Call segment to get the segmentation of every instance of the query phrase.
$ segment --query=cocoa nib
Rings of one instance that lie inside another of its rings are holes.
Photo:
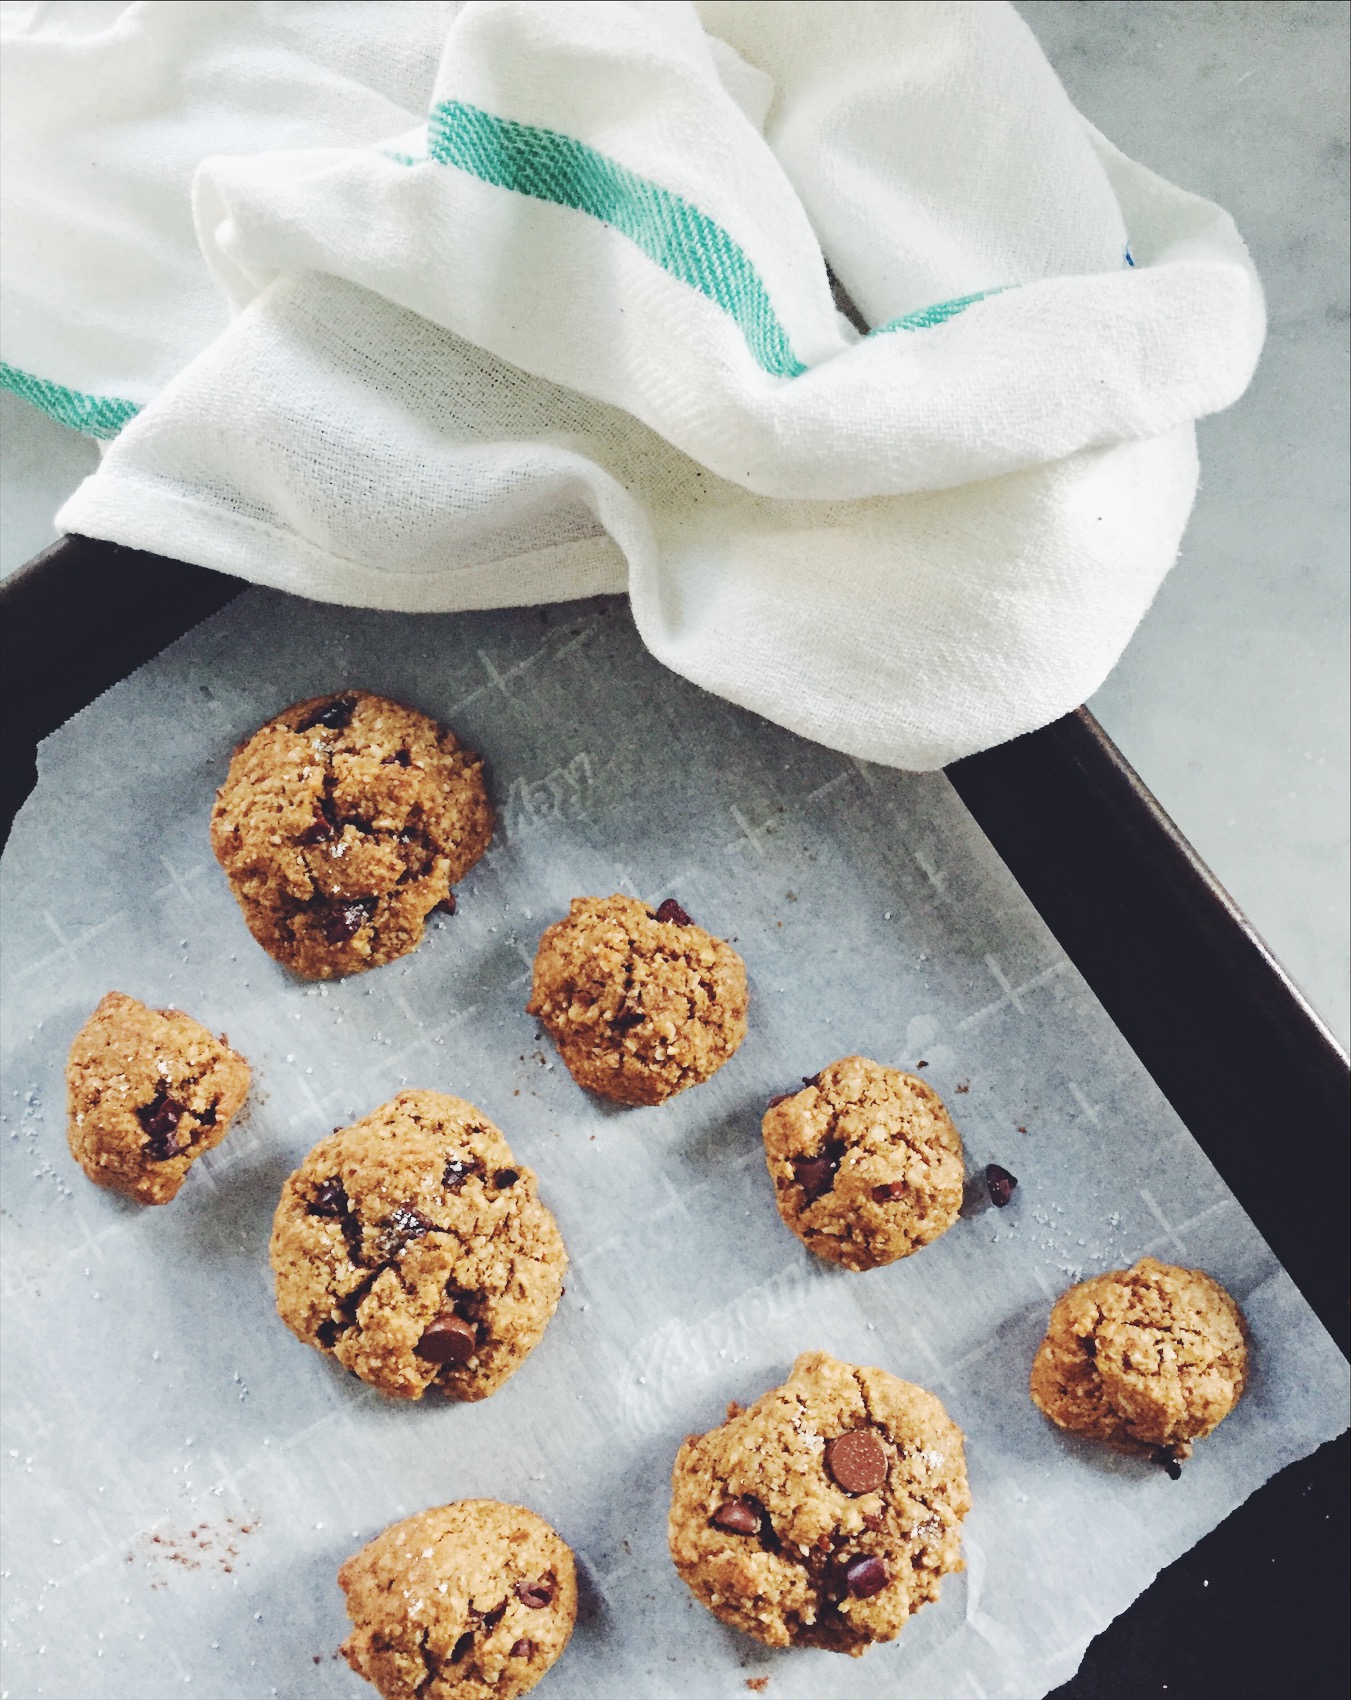
[[[998,1164],[988,1164],[985,1173],[987,1187],[991,1201],[997,1208],[1004,1208],[1009,1204],[1014,1190],[1018,1184],[1016,1177]]]
[[[136,1112],[147,1137],[146,1153],[153,1161],[166,1161],[181,1152],[190,1142],[189,1136],[180,1134],[180,1122],[187,1113],[187,1107],[176,1100],[167,1091],[161,1090],[150,1104]]]
[[[659,922],[689,926],[694,924],[691,917],[675,898],[666,898],[655,911],[655,919]]]

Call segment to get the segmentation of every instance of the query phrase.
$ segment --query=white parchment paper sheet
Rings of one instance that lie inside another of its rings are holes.
[[[757,1674],[776,1696],[1038,1696],[1071,1674],[1091,1636],[1268,1476],[1343,1427],[1347,1366],[942,779],[863,767],[699,692],[649,659],[619,601],[438,618],[359,613],[252,591],[95,704],[43,746],[41,783],[18,823],[4,866],[6,1691],[12,1696],[353,1696],[366,1690],[333,1655],[346,1624],[334,1573],[342,1558],[394,1518],[470,1494],[528,1503],[555,1524],[579,1555],[584,1605],[572,1646],[540,1692],[564,1697],[741,1696]],[[565,1299],[542,1344],[504,1391],[479,1406],[391,1404],[291,1338],[274,1316],[266,1240],[281,1181],[317,1138],[410,1085],[467,1095],[500,1124],[558,1215],[573,1260]],[[665,1553],[669,1469],[680,1439],[783,1378],[796,1351],[817,1346],[934,1388],[966,1432],[974,1508],[966,1527],[967,1570],[892,1643],[855,1662],[820,1652],[772,1653],[720,1626],[687,1595]],[[208,850],[208,812],[234,743],[290,700],[358,683],[442,717],[485,756],[502,823],[493,847],[413,958],[322,988],[294,981],[254,946]],[[582,1094],[523,1013],[535,941],[575,893],[677,898],[746,956],[753,994],[750,1036],[717,1078],[656,1110],[615,1110]],[[778,1221],[757,1130],[766,1098],[854,1050],[927,1073],[955,1112],[972,1173],[997,1160],[1021,1180],[1010,1209],[976,1211],[915,1258],[862,1276],[818,1264]],[[1029,1405],[1027,1371],[1053,1295],[1082,1274],[1127,1264],[1145,1251],[1206,1267],[1241,1299],[1253,1327],[1254,1375],[1242,1404],[1179,1480],[1062,1438]],[[256,1070],[252,1110],[167,1209],[142,1209],[94,1189],[70,1162],[63,1135],[63,1065],[71,1036],[107,988],[187,1009],[240,1047]]]

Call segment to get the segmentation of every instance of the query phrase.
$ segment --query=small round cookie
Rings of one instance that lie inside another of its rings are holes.
[[[353,1671],[374,1685],[385,1700],[513,1700],[531,1690],[565,1650],[576,1618],[577,1594],[573,1554],[552,1528],[528,1509],[482,1499],[461,1501],[409,1517],[386,1530],[343,1564],[337,1575],[354,1628],[340,1649]]]
[[[721,1427],[687,1438],[675,1461],[668,1535],[674,1565],[697,1598],[721,1620],[772,1646],[808,1646],[859,1656],[870,1644],[895,1638],[913,1612],[939,1596],[942,1575],[962,1569],[959,1526],[970,1507],[962,1434],[933,1394],[875,1368],[861,1368],[813,1351],[798,1356],[789,1379],[744,1410],[732,1404]]]
[[[945,1232],[958,1217],[963,1197],[964,1168],[961,1140],[938,1094],[922,1080],[856,1055],[831,1063],[800,1091],[773,1100],[761,1121],[766,1157],[780,1215],[789,1228],[816,1254],[857,1272],[886,1264],[913,1253]]]
[[[72,1154],[91,1181],[147,1204],[164,1204],[175,1198],[193,1161],[222,1141],[246,1097],[251,1079],[248,1063],[194,1019],[175,1009],[152,1009],[119,991],[106,994],[71,1044],[67,1069],[68,1142]]]
[[[536,1175],[515,1160],[502,1133],[469,1102],[433,1092],[407,1090],[366,1118],[321,1140],[284,1185],[270,1242],[279,1314],[292,1332],[392,1398],[418,1399],[433,1383],[451,1399],[470,1401],[488,1397],[512,1375],[539,1341],[560,1299],[567,1258],[556,1220],[538,1196]]]
[[[420,713],[360,690],[294,703],[237,748],[212,812],[212,847],[255,939],[272,956],[304,978],[324,979],[378,966],[412,951],[422,939],[426,915],[439,904],[454,909],[453,887],[483,855],[494,829],[479,758],[459,747],[454,735]]]
[[[1247,1366],[1246,1329],[1241,1309],[1221,1285],[1202,1272],[1144,1257],[1130,1269],[1105,1273],[1071,1287],[1053,1305],[1046,1335],[1031,1366],[1030,1391],[1034,1404],[1057,1425],[1125,1452],[1147,1452],[1175,1474],[1178,1461],[1190,1455],[1192,1442],[1209,1434],[1236,1405],[1243,1391]]]
[[[571,1074],[580,1085],[610,1099],[630,1105],[654,1105],[708,1078],[732,1056],[746,1034],[748,993],[744,961],[729,945],[695,924],[673,898],[654,911],[635,899],[617,894],[608,898],[573,898],[568,918],[550,925],[541,938],[534,965],[532,996],[525,1008],[546,1027]]]

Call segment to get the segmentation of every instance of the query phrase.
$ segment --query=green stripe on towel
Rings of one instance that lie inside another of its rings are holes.
[[[86,435],[105,440],[115,437],[124,425],[140,411],[139,405],[121,398],[95,396],[70,389],[33,375],[0,360],[0,385],[18,395],[62,424]]]

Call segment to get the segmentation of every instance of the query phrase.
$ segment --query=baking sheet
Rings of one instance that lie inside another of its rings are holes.
[[[3,1298],[4,1694],[11,1696],[353,1696],[370,1692],[334,1655],[347,1624],[334,1574],[342,1558],[392,1520],[432,1504],[476,1494],[529,1504],[557,1527],[579,1558],[583,1608],[571,1648],[539,1690],[550,1697],[744,1696],[750,1678],[778,1696],[1038,1696],[1073,1673],[1091,1636],[1267,1477],[1345,1427],[1347,1364],[939,775],[906,775],[849,761],[690,687],[646,656],[621,600],[444,617],[359,612],[248,592],[43,744],[40,786],[18,821],[3,867]],[[565,1298],[539,1349],[499,1394],[478,1406],[392,1404],[296,1342],[274,1317],[266,1240],[281,1181],[316,1139],[410,1085],[455,1092],[481,1105],[540,1176],[573,1258]],[[695,1606],[665,1554],[669,1469],[680,1439],[776,1383],[807,1347],[882,1367],[934,1389],[966,1432],[974,1508],[966,1524],[967,1570],[892,1643],[861,1658],[760,1648]],[[209,852],[207,814],[233,745],[288,701],[349,685],[379,690],[445,720],[484,755],[501,820],[494,845],[414,957],[338,984],[296,982],[254,946]],[[678,900],[745,955],[753,988],[749,1038],[714,1080],[657,1109],[617,1110],[581,1093],[523,1010],[536,938],[575,894],[615,891]],[[941,1240],[904,1263],[858,1276],[817,1262],[780,1224],[757,1132],[765,1099],[853,1050],[927,1074],[955,1113],[972,1175],[997,1160],[1021,1181],[1009,1210],[973,1209]],[[1207,1268],[1243,1302],[1253,1331],[1253,1377],[1243,1403],[1174,1480],[1059,1435],[1029,1405],[1025,1379],[1052,1297],[1071,1281],[1149,1252]],[[252,1108],[167,1209],[142,1209],[88,1185],[64,1146],[63,1066],[71,1035],[109,987],[188,1010],[243,1050],[255,1068]]]

